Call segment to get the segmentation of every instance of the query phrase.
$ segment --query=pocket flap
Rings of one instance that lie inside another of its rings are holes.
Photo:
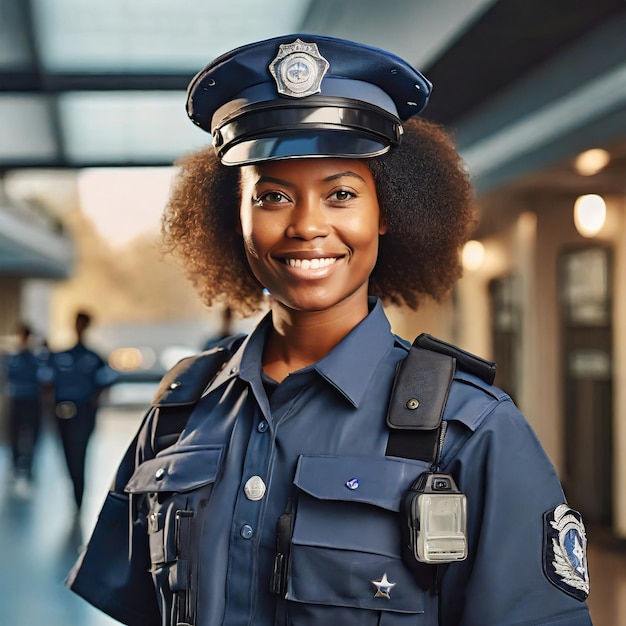
[[[420,474],[429,468],[425,462],[387,458],[308,456],[300,456],[294,482],[298,488],[319,500],[332,500],[367,503],[394,512],[399,511],[402,496]]]
[[[125,487],[125,491],[132,493],[177,492],[186,492],[214,482],[216,478],[221,462],[223,446],[206,448],[179,449],[175,452],[158,456],[139,465]]]

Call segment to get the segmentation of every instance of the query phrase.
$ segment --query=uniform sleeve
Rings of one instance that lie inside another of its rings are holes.
[[[131,626],[159,626],[161,622],[153,581],[149,572],[150,566],[146,523],[145,516],[131,516],[131,501],[124,488],[134,471],[138,459],[142,458],[148,448],[154,414],[152,410],[147,415],[136,436],[123,457],[88,544],[70,573],[66,581],[67,586],[94,606],[124,624]]]
[[[445,469],[457,478],[457,483],[467,496],[469,543],[469,555],[466,561],[449,565],[442,576],[441,595],[441,626],[494,626],[543,624],[548,625],[589,626],[591,622],[584,600],[588,586],[585,551],[586,539],[582,523],[568,507],[556,473],[530,426],[507,396],[491,402],[490,410]],[[451,421],[451,434],[465,430],[464,438],[468,436],[467,426]]]
[[[112,386],[116,382],[119,377],[117,372],[106,363],[102,363],[102,364],[96,372],[95,375],[95,386],[99,389],[104,389]]]

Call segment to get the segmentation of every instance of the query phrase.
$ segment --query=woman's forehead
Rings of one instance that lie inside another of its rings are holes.
[[[371,173],[366,161],[359,159],[325,158],[299,158],[267,162],[243,166],[241,169],[243,178],[249,180],[256,180],[260,178],[301,179],[304,175],[307,179],[316,180],[334,179],[344,176],[348,177],[352,176],[367,180],[373,180]]]

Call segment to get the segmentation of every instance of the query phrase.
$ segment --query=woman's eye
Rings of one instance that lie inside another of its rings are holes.
[[[336,190],[330,197],[331,200],[335,200],[341,202],[349,200],[357,196],[353,192],[346,190]]]
[[[283,203],[288,202],[288,198],[280,192],[271,191],[262,194],[257,197],[256,203],[261,205],[274,204],[279,204]]]

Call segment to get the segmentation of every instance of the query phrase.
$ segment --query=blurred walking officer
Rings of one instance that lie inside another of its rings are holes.
[[[51,353],[49,359],[50,374],[48,379],[54,386],[55,413],[67,467],[73,487],[73,494],[78,511],[82,506],[85,484],[85,465],[88,443],[95,427],[99,396],[104,388],[112,383],[111,371],[101,356],[84,344],[84,336],[91,322],[91,314],[80,310],[75,317],[76,344],[68,350]]]
[[[188,112],[195,123],[212,134],[213,146],[183,159],[164,219],[165,248],[177,252],[208,305],[226,301],[238,314],[270,309],[249,337],[224,339],[220,347],[179,363],[166,375],[135,440],[121,464],[88,547],[67,581],[75,591],[125,624],[138,626],[167,625],[423,626],[588,625],[586,535],[581,516],[567,505],[557,474],[525,419],[507,395],[492,385],[495,365],[424,334],[412,344],[392,334],[382,302],[416,308],[427,298],[443,299],[460,275],[459,253],[473,219],[472,194],[465,168],[445,131],[417,116],[426,104],[431,84],[404,60],[384,51],[336,38],[299,34],[249,44],[219,57],[195,77],[188,91]]]
[[[26,323],[19,323],[17,330],[19,344],[18,351],[8,356],[5,362],[5,371],[8,384],[9,408],[9,437],[11,448],[14,477],[30,480],[32,476],[35,451],[41,428],[42,414],[41,379],[43,362],[31,345],[32,330]]]

